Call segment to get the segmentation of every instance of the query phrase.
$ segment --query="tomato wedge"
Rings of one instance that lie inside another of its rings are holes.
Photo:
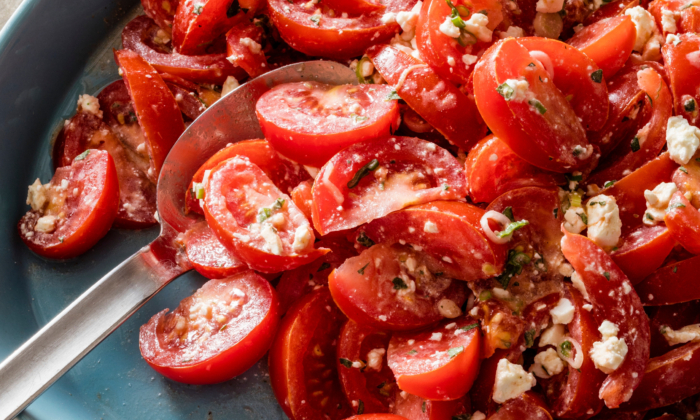
[[[700,299],[700,288],[697,287],[697,282],[696,278],[700,268],[700,256],[696,256],[682,261],[659,268],[642,282],[635,286],[636,291],[640,297],[642,303],[647,306],[666,305],[687,302],[698,299]]]
[[[359,256],[347,259],[340,267],[332,272],[329,277],[329,287],[335,302],[349,318],[361,325],[383,330],[410,330],[426,326],[437,322],[444,318],[440,303],[444,298],[452,301],[442,305],[459,308],[466,301],[467,293],[466,282],[453,280],[444,276],[439,267],[432,266],[432,260],[409,246],[378,244],[362,252]]]
[[[682,193],[676,192],[669,203],[669,210],[664,218],[664,220],[673,238],[677,241],[688,251],[696,255],[700,254],[700,212],[686,199]]]
[[[669,79],[674,101],[674,114],[682,116],[692,125],[700,126],[700,86],[700,82],[692,75],[697,73],[697,62],[690,59],[697,56],[696,52],[700,49],[700,38],[696,34],[688,33],[678,35],[679,44],[674,42],[665,44],[662,50],[665,66]]]
[[[320,167],[341,150],[355,143],[372,140],[382,142],[399,128],[399,110],[397,101],[389,99],[392,88],[385,85],[348,85],[334,86],[311,81],[278,85],[262,95],[256,105],[256,113],[266,139],[283,155],[301,164]]]
[[[601,20],[586,27],[569,39],[568,43],[590,57],[602,70],[605,78],[609,79],[622,68],[632,52],[636,41],[636,27],[630,16],[623,15]]]
[[[700,322],[700,308],[697,301],[692,301],[683,303],[671,305],[667,305],[653,308],[650,315],[651,343],[651,351],[650,356],[653,358],[661,356],[665,354],[672,349],[680,347],[682,344],[671,346],[663,333],[669,328],[674,330],[678,330],[686,326]]]
[[[676,170],[673,176],[673,181],[676,185],[679,191],[686,197],[690,197],[689,200],[693,207],[700,208],[700,161],[692,158],[688,163],[683,166],[685,170]]]
[[[216,237],[205,221],[196,224],[187,231],[184,239],[187,257],[197,272],[210,279],[219,279],[227,277],[248,269],[248,266],[244,263],[233,253],[223,246]]]
[[[551,420],[552,417],[544,400],[536,393],[529,391],[516,398],[508,400],[499,408],[495,414],[489,417],[490,420]]]
[[[388,349],[388,363],[395,376],[400,389],[426,399],[444,401],[453,400],[461,397],[469,391],[479,371],[480,359],[480,331],[478,321],[468,316],[445,320],[436,326],[419,332],[397,333],[392,336]]]
[[[650,226],[640,225],[622,236],[619,248],[611,253],[612,259],[625,274],[633,285],[636,285],[661,266],[674,247],[676,242],[669,228],[663,225]]]
[[[313,202],[313,196],[312,192],[313,182],[308,180],[302,182],[293,189],[290,194],[292,199],[297,206],[309,220],[312,220]]]
[[[544,171],[528,163],[516,155],[504,142],[493,135],[489,135],[483,139],[469,151],[465,165],[465,171],[467,175],[467,184],[469,188],[469,193],[474,202],[483,202],[490,203],[499,196],[509,191],[524,187],[533,187],[552,188],[558,185],[563,185],[567,183],[566,178],[561,174]]]
[[[619,327],[618,337],[624,340],[628,348],[628,352],[622,364],[605,379],[599,393],[599,397],[604,400],[607,407],[616,408],[630,399],[634,391],[641,383],[644,373],[644,368],[649,356],[649,321],[644,311],[639,298],[632,288],[631,284],[625,275],[605,252],[588,239],[582,236],[565,232],[565,236],[562,240],[562,251],[576,271],[580,275],[593,306],[593,315],[599,325],[606,319]]]
[[[33,208],[23,216],[18,224],[18,230],[21,238],[30,249],[43,257],[61,259],[73,258],[85,252],[97,243],[108,232],[116,218],[119,200],[119,188],[116,169],[113,160],[106,151],[88,149],[74,159],[72,164],[57,169],[50,183],[43,185],[38,179],[29,188],[27,203]]]
[[[336,350],[336,342],[341,328],[347,319],[338,309],[333,302],[327,288],[320,288],[304,297],[293,306],[282,321],[269,355],[269,369],[271,384],[277,400],[287,416],[292,420],[311,419],[324,419],[341,420],[351,415],[352,411],[346,401],[338,378]]]
[[[258,271],[269,273],[292,269],[308,263],[330,251],[326,249],[314,249],[314,233],[308,221],[289,197],[278,189],[259,167],[241,155],[224,161],[214,168],[205,184],[205,217],[218,239],[250,267]]]
[[[197,55],[204,54],[207,48],[216,38],[225,33],[235,25],[246,20],[244,13],[239,13],[240,7],[237,1],[232,2],[228,0],[206,0],[198,2],[194,0],[181,0],[176,11],[172,30],[173,40],[173,45],[176,51],[185,55]]]
[[[307,171],[301,166],[279,155],[266,140],[256,139],[237,142],[218,151],[201,166],[194,175],[185,198],[185,205],[186,211],[201,214],[205,214],[200,204],[200,199],[203,199],[204,192],[201,187],[195,188],[195,184],[202,184],[206,171],[210,171],[223,161],[236,156],[244,156],[263,171],[282,192],[289,194],[301,182],[310,179]]]
[[[264,53],[261,48],[262,38],[264,33],[261,27],[257,26],[246,20],[238,23],[229,30],[226,34],[228,60],[232,62],[236,65],[242,67],[251,78],[257,77],[270,69]]]
[[[441,77],[425,64],[402,51],[388,45],[380,45],[370,48],[366,52],[376,69],[389,84],[393,86],[400,97],[417,113],[454,145],[466,151],[487,133],[487,128],[475,104],[473,97],[465,95],[460,89]]]
[[[176,310],[170,313],[166,309],[156,314],[140,329],[139,344],[142,356],[154,370],[175,381],[192,384],[211,384],[226,381],[246,371],[265,355],[272,343],[279,320],[279,310],[276,294],[269,282],[251,271],[246,271],[224,279],[207,281],[194,295],[182,300]]]
[[[399,393],[394,404],[393,413],[412,420],[451,420],[454,418],[461,418],[471,413],[471,407],[470,400],[468,395],[460,399],[449,401],[436,401],[426,400],[405,392]]]

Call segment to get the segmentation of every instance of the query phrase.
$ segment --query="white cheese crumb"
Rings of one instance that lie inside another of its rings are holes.
[[[240,85],[237,79],[233,76],[228,76],[225,81],[222,87],[222,90],[221,95],[224,96],[235,89],[240,86]]]
[[[539,0],[536,5],[536,11],[543,13],[557,13],[561,11],[563,7],[564,0]]]
[[[44,233],[51,233],[55,230],[57,221],[57,217],[50,215],[46,215],[38,219],[34,228],[34,231]]]
[[[667,326],[661,331],[669,345],[673,346],[679,344],[687,343],[693,341],[700,341],[700,324],[691,324],[693,325],[688,325],[678,330],[674,330]]]
[[[460,308],[453,300],[444,298],[437,303],[440,315],[446,318],[452,319],[459,316],[463,313]]]
[[[671,159],[677,163],[682,165],[688,163],[697,150],[700,145],[700,129],[689,124],[685,118],[681,116],[673,116],[668,119],[666,137],[667,145]]]
[[[506,300],[510,298],[511,296],[510,292],[507,291],[501,288],[493,288],[492,291],[493,295],[497,298],[502,300]]]
[[[245,38],[241,38],[239,41],[240,44],[247,47],[252,54],[259,54],[261,51],[261,44],[258,43],[250,38],[246,37]]]
[[[542,332],[539,339],[539,347],[543,347],[549,345],[558,346],[560,342],[564,339],[565,335],[565,327],[561,324],[555,324]]]
[[[577,234],[584,230],[587,225],[583,222],[583,218],[587,215],[585,211],[582,207],[570,207],[564,215],[565,222],[564,223],[564,227],[568,232],[572,233]]]
[[[377,371],[381,371],[382,367],[382,362],[383,356],[386,352],[386,350],[382,348],[376,348],[367,353],[367,365],[368,369],[372,369]]]
[[[662,13],[661,24],[662,22],[662,28],[664,32],[673,34],[677,32],[677,28],[675,16],[673,11],[667,10],[663,10]]]
[[[488,16],[481,13],[473,13],[468,20],[464,22],[465,24],[465,30],[476,37],[479,41],[486,42],[492,42],[492,32],[487,26],[489,21]]]
[[[586,300],[590,300],[588,293],[581,277],[577,272],[574,272],[571,277],[572,283],[572,284],[583,296]]]
[[[587,204],[588,224],[588,237],[599,246],[605,248],[614,247],[620,240],[622,223],[619,214],[619,210],[614,197],[605,195],[599,195],[590,199]]]
[[[521,28],[517,26],[509,26],[507,30],[505,31],[499,32],[499,37],[502,38],[506,38],[510,37],[517,38],[524,37],[524,30]]]
[[[537,354],[534,358],[534,362],[529,371],[540,378],[549,378],[562,372],[564,368],[564,364],[558,355],[557,351],[549,347],[548,349]]]
[[[443,334],[438,332],[435,332],[434,334],[433,332],[429,340],[434,341],[441,341]]]
[[[298,227],[295,231],[293,246],[294,251],[298,253],[306,249],[311,239],[312,233],[310,227],[307,225],[303,225]]]
[[[477,411],[473,413],[471,417],[471,420],[485,420],[486,418],[485,414],[480,411]]]
[[[474,55],[466,54],[465,53],[462,57],[462,60],[464,64],[468,67],[475,63],[478,59],[478,57]]]
[[[636,38],[634,48],[635,51],[642,52],[646,44],[655,33],[658,32],[653,16],[641,6],[636,6],[636,7],[625,10],[625,15],[630,16],[636,27]]]
[[[452,38],[460,38],[460,28],[454,25],[450,16],[446,16],[445,20],[439,27],[439,31],[445,35]]]
[[[612,337],[617,337],[619,331],[619,327],[615,324],[605,319],[598,329],[602,335],[602,339],[605,340]]]
[[[261,229],[260,234],[266,242],[266,247],[272,254],[277,255],[281,255],[283,250],[283,246],[280,238],[275,228],[270,224],[264,223]],[[296,240],[296,232],[295,234],[295,242]]]
[[[87,94],[84,94],[79,96],[77,103],[77,111],[81,113],[81,111],[93,114],[101,118],[103,117],[103,113],[100,109],[99,101],[97,98]]]
[[[531,373],[527,373],[521,365],[511,363],[506,359],[502,359],[498,362],[493,393],[493,400],[497,403],[501,404],[511,399],[518,397],[536,385],[536,379]]]
[[[552,317],[552,322],[555,324],[568,324],[573,320],[575,309],[571,301],[565,298],[561,298],[555,307],[550,310],[550,314]]]
[[[28,193],[26,201],[26,204],[30,205],[34,211],[41,211],[48,202],[47,190],[48,190],[47,186],[41,184],[40,180],[38,177],[31,186],[28,187]]]
[[[521,79],[507,79],[504,83],[511,88],[513,93],[508,97],[503,98],[507,101],[521,102],[524,101],[529,100],[532,94],[529,90],[529,84],[527,80]]]
[[[602,341],[593,342],[593,347],[590,352],[590,356],[597,368],[607,374],[609,374],[616,370],[623,362],[629,349],[624,340],[617,337],[619,331],[619,327],[606,319],[599,328],[602,335]]]

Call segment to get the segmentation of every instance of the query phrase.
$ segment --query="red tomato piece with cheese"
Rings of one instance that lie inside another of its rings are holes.
[[[276,294],[269,282],[251,271],[246,271],[224,279],[209,281],[191,296],[181,301],[177,309],[169,313],[168,308],[156,314],[140,329],[139,344],[142,356],[153,369],[172,380],[190,384],[211,384],[226,381],[246,371],[265,355],[272,343],[279,321],[279,309]]]
[[[700,56],[697,52],[700,48],[700,38],[697,34],[688,33],[678,35],[678,43],[673,42],[665,44],[662,50],[665,66],[670,82],[670,87],[673,94],[674,114],[682,116],[692,125],[700,126],[700,82],[693,75],[697,73],[700,62]]]
[[[567,41],[571,45],[585,54],[593,60],[603,72],[606,79],[610,79],[614,75],[622,68],[632,52],[636,41],[636,30],[635,25],[630,16],[622,15],[607,19],[601,20],[584,28]]]
[[[436,129],[452,144],[464,150],[468,150],[487,133],[487,129],[471,95],[466,95],[459,89],[447,80],[441,77],[426,64],[404,52],[388,45],[378,45],[367,50],[367,54],[377,70],[388,83],[393,86],[397,93],[411,108]]]
[[[316,230],[324,235],[330,232],[352,228],[406,207],[437,200],[459,200],[466,196],[465,178],[460,164],[450,153],[430,142],[411,137],[393,137],[384,142],[366,141],[347,148],[335,155],[318,173],[313,189],[313,220]]]
[[[440,269],[431,265],[432,260],[410,246],[378,244],[362,252],[359,256],[348,259],[329,275],[329,287],[334,300],[340,309],[351,319],[361,325],[383,330],[409,330],[422,327],[438,322],[447,315],[458,316],[461,312],[460,307],[466,300],[466,283],[444,276]]]
[[[119,201],[119,188],[117,174],[113,159],[105,151],[89,149],[74,159],[72,164],[57,169],[50,183],[42,185],[38,179],[30,186],[27,201],[33,208],[22,217],[17,227],[21,238],[30,249],[43,257],[59,259],[72,258],[84,253],[98,242],[109,230],[116,217]]]
[[[265,137],[279,153],[299,163],[316,167],[321,167],[334,155],[343,149],[357,142],[373,140],[383,143],[399,126],[399,110],[397,101],[388,99],[392,89],[385,85],[346,85],[338,86],[323,84],[316,82],[300,82],[279,85],[262,95],[256,105],[256,113]]]
[[[205,183],[204,213],[207,221],[219,240],[251,268],[266,273],[271,273],[295,268],[308,263],[327,253],[328,249],[314,249],[314,234],[309,222],[289,197],[278,189],[259,167],[243,156],[237,156],[224,161],[214,168]]]
[[[237,273],[248,269],[248,266],[243,262],[233,253],[221,244],[205,221],[196,224],[185,233],[185,246],[187,257],[197,272],[210,279],[218,279],[228,277]]]
[[[635,288],[642,302],[646,306],[667,305],[688,302],[693,300],[700,299],[700,290],[697,286],[696,276],[700,267],[700,256],[697,256],[670,264],[660,268],[650,275],[642,282],[636,285]]]
[[[388,349],[388,363],[395,376],[400,389],[426,399],[442,401],[454,400],[463,396],[469,391],[479,371],[481,346],[479,322],[467,315],[459,318],[444,320],[434,327],[416,332],[396,333],[392,336]]]
[[[218,37],[225,33],[236,24],[243,23],[246,19],[244,13],[240,13],[239,3],[225,0],[181,0],[175,13],[172,31],[174,48],[178,53],[186,55],[200,55],[206,53],[207,47]]]
[[[700,161],[691,158],[688,163],[683,165],[684,170],[676,170],[673,176],[673,181],[676,185],[678,189],[690,202],[696,209],[700,207],[700,180]]]
[[[665,333],[670,329],[679,330],[684,327],[700,322],[700,307],[698,301],[691,301],[678,304],[660,306],[652,308],[654,310],[649,311],[650,319],[651,341],[651,348],[650,357],[653,358],[661,356],[673,349],[678,348],[686,343],[670,345]]]
[[[639,225],[622,236],[617,250],[610,253],[613,260],[625,274],[633,285],[639,283],[661,266],[674,247],[676,242],[670,230],[664,225],[649,226],[645,225]]]
[[[693,1],[689,2],[682,0],[657,0],[649,3],[648,11],[652,14],[658,27],[662,31],[662,36],[666,37],[670,33],[697,33],[700,29],[700,23],[698,11],[694,6],[698,6]],[[673,14],[672,18],[676,28],[676,31],[668,31],[663,23],[664,21],[664,12]]]
[[[290,194],[292,199],[299,209],[303,212],[307,219],[312,220],[313,198],[312,190],[313,182],[309,180],[307,180],[300,183],[292,190]]]
[[[162,30],[166,31],[166,33],[171,34],[175,13],[180,2],[180,0],[141,0],[141,4],[146,15],[147,16],[155,21]]]
[[[236,65],[243,68],[252,79],[270,70],[270,67],[261,46],[263,35],[263,29],[246,20],[236,24],[226,33],[227,53],[227,59]]]
[[[669,203],[668,211],[664,219],[664,221],[674,239],[684,247],[688,251],[696,255],[700,254],[700,212],[686,199],[682,193],[676,192]]]

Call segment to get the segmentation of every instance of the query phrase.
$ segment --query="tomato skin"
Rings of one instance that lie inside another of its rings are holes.
[[[210,279],[219,279],[228,277],[245,270],[248,270],[248,266],[235,256],[236,255],[223,246],[216,238],[206,222],[203,221],[196,224],[185,233],[185,244],[187,257],[197,272]]]
[[[642,282],[636,285],[635,288],[642,302],[646,306],[653,306],[674,304],[692,301],[700,298],[700,288],[698,288],[696,279],[698,271],[700,268],[700,256],[696,256],[682,261],[661,267],[649,276]]]
[[[299,163],[316,167],[321,167],[339,151],[363,140],[381,142],[399,128],[399,110],[397,101],[385,99],[392,89],[388,85],[352,85],[334,86],[311,81],[278,85],[262,95],[256,105],[256,113],[266,139],[283,155]],[[328,121],[328,114],[337,116],[332,121]],[[344,105],[339,110],[337,103],[341,99]],[[362,111],[357,111],[351,104],[359,106]],[[365,118],[361,122],[358,117]]]
[[[700,254],[700,214],[696,208],[686,199],[682,193],[676,192],[669,203],[669,210],[664,218],[664,220],[673,238],[677,241],[688,251],[696,255]]]
[[[501,405],[498,411],[488,418],[492,420],[551,420],[552,417],[546,404],[540,396],[531,391],[529,391],[516,398],[507,401]]]
[[[622,15],[608,19],[599,21],[585,28],[569,39],[568,43],[584,53],[594,61],[602,70],[605,78],[609,79],[622,68],[632,52],[636,38],[636,28],[630,16]]]
[[[689,199],[690,203],[696,208],[700,208],[700,194],[697,193],[700,191],[700,162],[692,158],[687,164],[683,165],[686,171],[676,170],[673,176],[673,181],[676,185],[678,189],[684,196],[691,195]]]
[[[156,181],[163,163],[170,149],[184,131],[185,127],[180,110],[172,94],[155,69],[136,53],[129,50],[114,51],[116,61],[121,71],[134,106],[137,117],[147,143],[147,147],[151,161],[151,166],[147,175],[154,181]]]
[[[671,305],[667,305],[653,308],[655,310],[650,314],[651,336],[651,350],[650,357],[653,358],[661,356],[671,350],[681,346],[684,344],[679,344],[671,347],[662,332],[665,327],[677,330],[700,321],[700,314],[698,302],[692,301],[683,303]]]
[[[196,95],[195,91],[188,90],[181,86],[166,81],[166,83],[171,92],[176,99],[178,106],[183,114],[191,120],[195,119],[207,109],[198,98],[192,95]]]
[[[229,75],[241,80],[247,76],[243,68],[235,67],[226,60],[226,54],[222,53],[194,56],[188,56],[177,53],[164,52],[154,48],[151,38],[157,29],[155,23],[149,18],[145,16],[138,16],[126,25],[122,33],[122,43],[124,48],[135,52],[141,56],[157,70],[179,76],[187,80],[198,83],[205,83],[222,84]]]
[[[347,319],[338,309],[333,302],[327,288],[321,288],[300,299],[288,312],[282,321],[269,354],[269,367],[270,379],[274,394],[286,415],[293,420],[324,418],[328,415],[331,419],[338,420],[346,418],[352,414],[345,399],[338,380],[336,366],[337,360],[335,347],[332,343],[338,336],[340,329]],[[331,374],[327,380],[314,384],[310,381],[319,377],[326,370],[330,370]],[[329,396],[329,403],[325,405],[332,412],[324,412],[320,403],[321,398]],[[323,391],[320,397],[311,396],[317,391]]]
[[[623,235],[622,243],[617,250],[611,253],[612,259],[625,274],[633,285],[638,284],[662,265],[676,243],[670,230],[662,225],[652,226],[641,225]]]
[[[480,115],[473,98],[464,94],[455,86],[437,74],[425,64],[411,56],[389,45],[378,45],[368,49],[366,53],[377,70],[388,83],[394,87],[401,98],[426,121],[440,132],[448,141],[464,150],[468,150],[487,133],[487,127]]]
[[[446,401],[458,399],[469,391],[478,373],[480,364],[481,336],[478,321],[468,316],[444,320],[434,327],[418,332],[396,333],[392,336],[388,349],[388,363],[396,378],[399,388],[411,394],[430,400]],[[463,351],[455,355],[449,355],[447,350],[462,347]],[[442,333],[440,341],[430,340],[433,333]],[[439,351],[441,356],[435,356]],[[451,328],[445,327],[452,324]]]
[[[313,187],[313,223],[317,231],[324,235],[335,231],[349,229],[371,221],[408,206],[439,200],[459,200],[467,194],[465,180],[460,163],[447,151],[429,142],[415,138],[403,137],[393,137],[386,141],[366,141],[352,145],[335,155],[319,172]],[[347,185],[360,169],[376,158],[380,167],[363,178],[352,189]],[[377,177],[383,173],[386,168],[386,181],[381,181]],[[386,185],[382,191],[382,182]]]
[[[374,414],[369,414],[355,415],[347,418],[346,420],[409,420],[405,418],[397,415],[384,413],[372,413]]]
[[[183,314],[178,316],[188,316],[192,297],[184,299],[173,313],[166,315],[167,309],[156,314],[140,329],[139,344],[142,356],[153,369],[165,376],[178,382],[198,385],[219,383],[230,379],[246,371],[265,355],[272,343],[280,318],[277,296],[270,283],[250,270],[221,280],[210,280],[194,295],[220,290],[229,292],[235,288],[249,297],[242,305],[242,311],[246,311],[246,318],[230,324],[228,328],[218,331],[212,339],[217,346],[213,349],[206,349],[204,356],[199,355],[191,363],[178,360],[185,357],[182,348],[177,345],[170,347],[166,344],[165,330],[170,322],[178,320],[171,317],[178,313]],[[223,297],[223,293],[215,295]]]
[[[290,194],[292,199],[297,206],[307,218],[307,219],[312,220],[313,204],[313,193],[312,195],[313,182],[309,180],[305,180],[300,183],[292,190]]]
[[[519,157],[501,140],[493,135],[489,135],[480,141],[470,150],[465,163],[465,171],[467,175],[467,184],[469,188],[469,194],[475,202],[483,202],[490,203],[499,196],[509,191],[523,187],[533,187],[552,188],[558,185],[566,185],[566,178],[561,174],[544,171],[526,162]]]
[[[172,27],[176,10],[177,10],[180,0],[169,0],[165,1],[159,0],[141,0],[144,12],[147,16],[155,21],[159,27],[168,33],[172,33]]]
[[[700,84],[697,79],[693,74],[697,73],[697,69],[688,58],[688,54],[700,49],[700,37],[691,33],[679,34],[678,37],[681,42],[677,46],[672,43],[667,44],[662,47],[662,53],[665,65],[670,81],[671,90],[673,94],[674,106],[674,114],[682,116],[692,125],[700,126],[700,112],[697,111],[700,107],[700,95],[698,91]],[[695,111],[686,111],[683,104],[691,98],[695,100]],[[657,0],[653,3],[662,3]]]
[[[583,23],[586,27],[604,19],[612,18],[620,15],[624,15],[625,11],[629,9],[640,5],[640,0],[621,0],[618,2],[613,2],[603,5],[597,10],[587,17]]]
[[[450,420],[454,417],[459,418],[459,414],[467,414],[472,413],[469,395],[459,399],[450,401],[437,401],[425,400],[417,396],[406,393],[405,397],[399,393],[394,404],[393,413],[412,420]]]
[[[255,53],[247,46],[240,43],[245,38],[251,39],[259,44],[262,42],[263,30],[259,27],[246,20],[239,22],[226,33],[227,53],[228,57],[234,57],[236,65],[242,67],[251,78],[257,77],[270,69],[265,56],[262,50]]]
[[[193,0],[181,0],[176,11],[172,31],[173,37],[172,41],[176,51],[184,55],[197,55],[204,54],[207,48],[216,38],[225,33],[235,25],[245,21],[245,13],[239,13],[229,17],[228,12],[231,2],[227,0],[207,0],[201,3],[197,3]]]
[[[59,217],[55,230],[51,233],[38,232],[34,231],[35,224],[42,215],[34,211],[27,212],[18,223],[18,230],[21,238],[32,251],[46,258],[59,259],[73,258],[87,251],[106,235],[115,220],[119,203],[119,187],[116,169],[113,159],[106,151],[89,149],[86,157],[80,160],[74,160],[71,165],[57,169],[51,183],[54,188],[61,188],[62,181],[68,181],[68,186],[64,204],[52,209],[55,204],[50,202],[47,209],[53,215]],[[78,195],[73,194],[73,190],[80,190]],[[59,212],[66,213],[60,218]]]
[[[650,341],[649,322],[636,293],[631,293],[632,287],[625,275],[605,252],[586,237],[566,232],[562,242],[562,252],[581,277],[588,293],[593,307],[592,313],[599,324],[606,320],[616,324],[620,330],[618,336],[626,341],[628,352],[622,364],[605,379],[599,393],[599,397],[604,400],[607,408],[616,408],[629,399],[636,388],[640,385],[644,372],[644,367],[649,356],[649,345]],[[601,272],[585,269],[592,266],[599,267]],[[614,297],[610,296],[609,291],[614,291]],[[629,314],[633,309],[635,314]],[[627,294],[624,290],[631,290]]]

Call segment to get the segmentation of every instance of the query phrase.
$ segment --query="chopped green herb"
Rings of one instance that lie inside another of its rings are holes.
[[[460,414],[456,416],[452,416],[451,419],[452,420],[471,420],[472,416],[468,414],[464,413],[466,414]],[[499,407],[500,409],[500,406]]]
[[[366,232],[362,232],[357,236],[357,241],[359,244],[368,248],[369,248],[376,244],[364,233]]]
[[[668,326],[664,325],[663,325],[659,328],[659,332],[663,335],[665,335],[667,332]]]
[[[396,90],[392,90],[385,98],[385,101],[396,100],[400,100],[402,99],[398,94]]]
[[[502,214],[504,214],[511,222],[515,222],[514,216],[513,215],[512,206],[508,206],[503,210]]]
[[[524,337],[526,346],[528,348],[532,347],[534,344],[534,338],[536,333],[536,329],[530,329],[524,333]]]
[[[549,374],[544,365],[540,365],[543,371],[548,375],[549,375]]]
[[[479,295],[479,300],[482,301],[486,301],[491,299],[492,298],[492,294],[490,290],[483,290]]]
[[[470,324],[459,328],[460,330],[465,331],[469,331],[471,330],[479,327],[479,323],[477,321],[476,323]]]
[[[448,349],[448,352],[447,352],[451,359],[455,357],[464,351],[464,347],[462,346],[458,347]]]
[[[681,171],[687,174],[688,174],[688,172],[686,168],[682,166],[680,166],[679,169]]]
[[[366,116],[362,116],[354,114],[351,114],[350,117],[353,121],[354,124],[358,124],[361,122],[368,120],[368,117]]]
[[[339,361],[341,365],[347,368],[351,368],[352,366],[352,361],[351,361],[348,359],[344,358],[340,358]]]
[[[650,104],[653,108],[653,100],[649,94],[647,93],[646,95],[650,102]]]
[[[528,104],[532,106],[542,115],[546,113],[547,111],[543,104],[539,101],[535,99],[528,100]]]
[[[631,142],[631,150],[634,152],[636,152],[640,150],[640,147],[639,138],[635,136]]]
[[[673,273],[676,273],[678,269],[678,267],[676,266],[674,266],[673,271]]]
[[[364,275],[365,268],[366,269],[369,265],[369,263],[368,263],[360,269],[359,268],[358,273]]]
[[[272,210],[278,210],[282,209],[285,203],[285,199],[281,198],[276,199],[276,200],[271,207]]]
[[[647,213],[649,212],[645,213],[645,217],[647,220],[654,221],[654,217],[649,213]]]
[[[357,171],[353,177],[347,184],[348,188],[352,189],[357,186],[361,179],[368,175],[372,171],[376,170],[379,166],[379,163],[377,159],[374,159],[362,167]]]
[[[572,175],[566,174],[565,175],[565,176],[568,181],[573,181],[578,182],[582,181],[583,177],[583,175],[582,174],[576,175],[570,174]]]
[[[586,214],[582,212],[581,213],[577,213],[577,214],[581,219],[585,225],[588,225],[588,218]]]
[[[410,350],[407,354],[409,355],[413,355],[417,354],[417,351],[414,349]]]
[[[697,108],[696,102],[694,98],[690,98],[683,104],[684,108],[685,111],[691,113],[689,112],[694,112]]]
[[[591,78],[594,82],[598,83],[602,83],[603,73],[602,69],[599,69],[591,73]]]
[[[65,238],[62,236],[60,237],[59,238],[60,243],[63,243]]]
[[[321,15],[314,15],[310,17],[309,16],[309,21],[310,20],[316,24],[316,26],[320,26]]]
[[[521,274],[523,266],[531,263],[531,257],[527,254],[511,249],[508,253],[508,258],[502,274],[496,277],[496,279],[501,285],[504,290],[508,287],[510,281],[513,276]]]
[[[323,262],[317,271],[318,272],[320,272],[327,269],[331,267],[331,265],[327,262]]]
[[[358,400],[358,409],[357,414],[363,414],[364,410],[364,404],[362,400]]]
[[[426,411],[426,401],[423,401],[421,409],[424,414]]]
[[[74,161],[80,161],[86,159],[90,152],[90,149],[89,149],[87,150],[86,150],[74,158]]]
[[[497,232],[497,237],[502,238],[512,235],[513,232],[523,227],[528,225],[530,223],[526,220],[523,220],[511,223],[502,231]]]
[[[272,210],[269,208],[260,208],[257,215],[257,221],[258,223],[262,223],[266,220],[272,216]]]
[[[197,15],[199,15],[202,13],[204,5],[202,4],[195,4],[194,6],[193,13]]]
[[[229,324],[226,324],[222,326],[219,331],[223,331],[227,329],[228,325]]]
[[[558,213],[559,209],[558,208],[554,208],[556,209],[553,209],[553,214],[555,219],[558,218]]]
[[[617,181],[613,180],[612,181],[608,181],[604,184],[604,188],[608,188],[612,187],[615,183]]]
[[[507,101],[509,101],[512,97],[514,93],[514,89],[508,84],[507,83],[503,83],[496,88],[497,92]]]
[[[570,354],[573,347],[572,343],[568,340],[562,342],[560,346],[561,354],[565,357],[569,357]]]
[[[611,275],[610,277],[610,273],[606,271],[606,272],[603,273],[603,274],[607,281],[610,281]]]
[[[395,277],[392,281],[393,285],[393,288],[396,290],[408,289],[408,285],[404,282],[404,280],[399,277]]]
[[[677,209],[680,208],[685,208],[686,206],[684,204],[680,203],[674,203],[668,208],[671,210]]]
[[[444,191],[448,191],[450,188],[451,187],[447,184],[443,184],[442,188]]]

